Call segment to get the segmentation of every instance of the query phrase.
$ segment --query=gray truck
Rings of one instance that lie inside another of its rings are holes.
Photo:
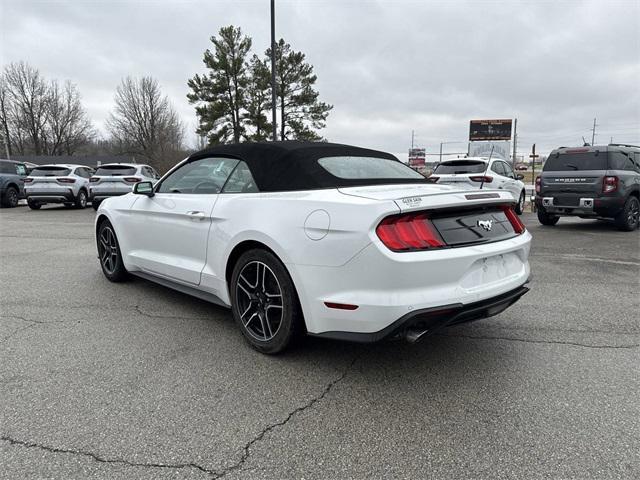
[[[640,227],[640,147],[631,145],[612,144],[604,146],[588,146],[572,148],[562,147],[551,152],[535,185],[536,194],[535,201],[539,221],[544,225],[555,225],[561,216],[576,216],[582,218],[612,219],[621,230],[631,231]]]
[[[20,199],[25,198],[24,183],[24,179],[27,175],[27,169],[24,163],[4,159],[0,159],[0,205],[3,207],[16,207]]]

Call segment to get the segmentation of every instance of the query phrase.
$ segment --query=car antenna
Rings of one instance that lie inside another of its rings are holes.
[[[492,145],[489,158],[486,165],[485,170],[483,173],[482,180],[480,185],[480,189],[482,189],[486,175],[487,170],[488,170],[494,149],[494,145]]]

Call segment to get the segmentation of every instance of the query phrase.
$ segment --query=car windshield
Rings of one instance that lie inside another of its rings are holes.
[[[38,176],[42,177],[51,176],[64,176],[68,175],[71,171],[69,168],[56,166],[46,166],[44,167],[38,167],[33,170],[30,175],[33,176]]]
[[[486,162],[475,160],[457,160],[455,161],[449,161],[441,163],[435,167],[433,173],[442,174],[458,174],[477,173],[481,173],[485,171],[487,164]]]
[[[596,154],[596,152],[587,151],[583,153],[561,153],[558,155],[551,155],[546,161],[542,171],[572,171],[595,170],[607,170],[607,154],[603,152]]]
[[[424,179],[424,176],[399,161],[375,157],[345,156],[337,156],[333,157],[327,157],[318,159],[318,163],[333,176],[343,179],[355,179],[359,180],[376,179]]]
[[[102,166],[97,169],[95,173],[96,176],[121,176],[134,175],[136,172],[136,168],[127,166],[117,165],[109,165],[107,166]]]

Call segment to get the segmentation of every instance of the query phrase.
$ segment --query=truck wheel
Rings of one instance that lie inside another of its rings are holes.
[[[541,208],[539,208],[537,212],[538,219],[541,224],[544,225],[548,226],[552,226],[558,223],[559,219],[559,217],[555,215],[551,215]]]
[[[626,231],[632,231],[639,227],[640,219],[640,202],[636,196],[630,196],[626,201],[624,207],[620,213],[616,216],[615,221],[616,226],[621,230]]]

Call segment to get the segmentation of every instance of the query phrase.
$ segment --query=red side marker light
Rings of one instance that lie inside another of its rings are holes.
[[[335,309],[346,310],[355,310],[359,308],[359,306],[357,305],[339,303],[331,302],[324,302],[325,306],[329,308]]]

